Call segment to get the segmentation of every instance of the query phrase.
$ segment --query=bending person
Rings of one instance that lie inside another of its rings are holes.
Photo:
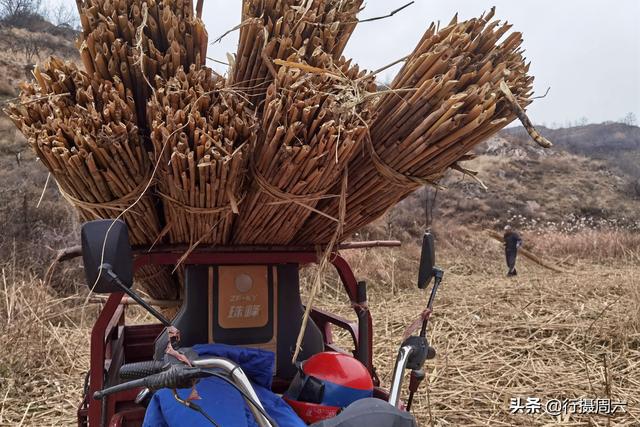
[[[504,238],[506,260],[508,271],[507,276],[517,276],[516,265],[517,255],[518,249],[522,246],[523,242],[520,236],[517,232],[513,230],[511,226],[507,225],[504,229]]]

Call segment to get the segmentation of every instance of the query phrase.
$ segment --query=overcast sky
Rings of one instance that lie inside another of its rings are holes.
[[[631,111],[640,119],[640,0],[417,0],[413,5],[391,18],[359,25],[345,52],[366,69],[376,69],[404,56],[411,51],[431,21],[440,21],[445,25],[457,11],[461,19],[478,16],[493,6],[497,7],[496,18],[514,23],[514,30],[523,32],[527,58],[532,62],[531,73],[536,77],[535,88],[537,94],[543,94],[549,86],[551,90],[547,98],[536,100],[530,109],[530,116],[537,123],[562,125],[584,118],[595,123],[610,120],[619,120]],[[240,22],[241,0],[205,0],[204,18],[211,42]],[[360,18],[381,16],[405,4],[408,0],[369,0]],[[227,52],[235,52],[238,32],[229,35],[220,43],[210,46],[208,56],[225,61]],[[75,6],[74,0],[55,0]],[[392,80],[392,72],[382,76],[386,80]],[[224,71],[224,66],[212,64],[219,71]]]

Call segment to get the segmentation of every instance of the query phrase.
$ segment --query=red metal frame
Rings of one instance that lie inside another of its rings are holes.
[[[105,402],[97,401],[92,398],[94,392],[104,388],[105,377],[112,378],[126,358],[127,363],[152,359],[154,340],[162,330],[162,325],[148,325],[126,326],[124,306],[120,304],[124,294],[118,293],[110,296],[95,323],[91,335],[91,349],[89,381],[89,389],[78,411],[79,425],[99,426],[103,424],[111,426],[140,425],[144,413],[143,409],[132,404],[137,391],[131,391],[110,396]],[[196,251],[181,262],[186,265],[248,265],[294,263],[305,265],[319,262],[317,252],[260,251],[250,252],[225,251],[219,249],[215,251]],[[345,259],[335,252],[331,258],[357,315],[364,309],[370,332],[367,343],[369,359],[366,364],[378,386],[374,370],[372,358],[373,341],[372,336],[372,319],[369,311],[357,304],[357,283],[353,272]],[[334,348],[331,332],[332,325],[346,329],[353,338],[356,355],[360,344],[358,334],[358,324],[319,310],[313,310],[312,315],[322,332],[328,348]],[[137,255],[133,264],[136,270],[146,265],[176,265],[184,254],[178,251],[164,250],[156,252],[144,252]],[[377,395],[384,395],[383,391],[377,390]],[[106,410],[103,415],[103,405]]]

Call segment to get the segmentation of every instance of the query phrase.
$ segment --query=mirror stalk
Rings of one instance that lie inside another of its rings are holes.
[[[438,268],[439,267],[434,267],[433,270],[434,278],[434,282],[433,286],[428,302],[427,306],[427,310],[431,313],[433,306],[438,289],[443,279],[444,271]],[[426,334],[428,323],[430,316],[426,316],[423,321],[423,322],[420,334],[421,337],[426,337]]]
[[[423,367],[426,360],[436,358],[435,348],[429,346],[426,336],[427,328],[438,289],[443,279],[444,271],[434,266],[432,270],[434,282],[428,302],[426,312],[427,313],[424,317],[421,330],[419,337],[409,337],[403,345],[411,349],[410,354],[413,358],[411,366],[405,366],[411,369],[409,392],[406,408],[407,411],[410,411],[413,401],[414,396],[426,376]]]
[[[129,296],[147,311],[157,319],[166,327],[171,327],[172,325],[170,321],[150,305],[136,293],[124,284],[113,270],[111,265],[105,263],[101,265],[99,271],[106,275],[107,280],[112,284],[116,286]]]

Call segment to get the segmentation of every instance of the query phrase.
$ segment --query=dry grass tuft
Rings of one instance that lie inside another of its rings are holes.
[[[59,298],[43,287],[40,279],[19,274],[12,266],[4,265],[1,270],[0,301],[0,335],[3,339],[3,348],[0,352],[0,425],[72,425],[75,419],[75,410],[80,400],[84,374],[89,364],[88,350],[89,334],[88,325],[94,313],[90,307],[85,314],[81,306],[81,297]]]
[[[533,250],[561,259],[572,260],[576,259],[585,260],[595,260],[601,262],[614,259],[638,263],[640,259],[640,234],[626,230],[606,229],[601,230],[585,229],[572,233],[549,231],[543,231],[530,234],[528,240]]]
[[[541,271],[521,270],[522,277],[517,281],[484,277],[461,278],[452,275],[441,300],[442,308],[433,325],[432,338],[441,354],[430,373],[432,411],[435,425],[471,425],[530,424],[539,425],[557,420],[547,416],[510,416],[508,410],[510,397],[537,397],[543,400],[558,399],[610,397],[628,402],[632,411],[631,416],[615,418],[616,425],[636,425],[639,416],[637,391],[640,384],[640,375],[637,370],[640,360],[638,318],[626,313],[639,303],[625,299],[638,285],[637,272],[629,269],[619,272],[612,268],[586,267],[580,273],[568,278]],[[605,418],[571,416],[562,422],[575,425],[606,425]],[[418,412],[426,422],[428,411],[424,394]],[[609,378],[604,376],[605,362],[609,367]],[[611,384],[611,395],[607,396],[607,384]]]

